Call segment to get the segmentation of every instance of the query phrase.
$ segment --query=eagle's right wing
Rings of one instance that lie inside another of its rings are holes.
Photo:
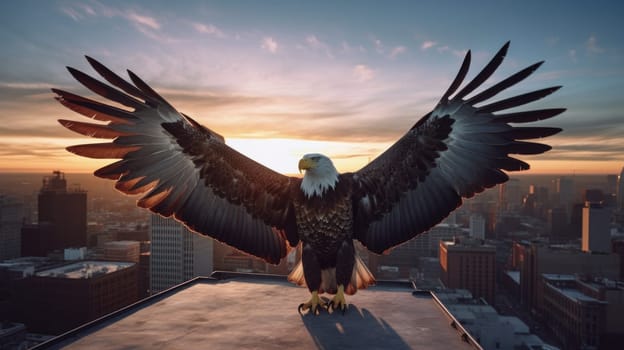
[[[136,75],[128,71],[134,85],[123,79],[95,60],[87,57],[90,64],[112,87],[72,68],[68,68],[71,74],[87,88],[107,99],[131,109],[120,108],[56,89],[57,100],[65,106],[85,116],[109,123],[98,124],[59,120],[62,125],[71,130],[90,137],[112,139],[109,143],[89,144],[67,147],[70,152],[90,158],[117,158],[122,159],[96,171],[95,176],[116,180],[115,188],[127,194],[144,194],[136,204],[166,217],[173,216],[192,230],[210,236],[241,250],[275,264],[288,253],[288,241],[293,247],[299,242],[290,197],[292,188],[298,188],[299,179],[282,175],[248,158],[226,145],[222,137],[187,116],[180,113]]]

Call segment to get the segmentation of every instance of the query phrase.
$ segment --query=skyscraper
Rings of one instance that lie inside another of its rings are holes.
[[[153,294],[198,276],[209,276],[213,270],[213,242],[211,238],[191,232],[185,226],[171,218],[164,218],[156,214],[152,214],[150,222],[151,251],[150,274],[150,289]]]
[[[78,187],[68,190],[65,174],[59,171],[54,171],[52,176],[44,177],[43,184],[38,196],[38,219],[39,225],[46,223],[53,225],[51,236],[47,240],[47,251],[62,249],[69,247],[81,247],[87,245],[86,221],[87,201],[87,196],[86,192]]]
[[[611,251],[611,240],[609,226],[611,217],[611,213],[599,203],[586,202],[585,208],[583,206],[582,219],[582,250],[585,252],[592,252],[607,253]]]
[[[561,207],[565,208],[568,215],[570,214],[570,207],[574,199],[574,180],[566,177],[561,177],[556,180],[556,196],[558,203]]]
[[[485,219],[479,214],[472,214],[469,219],[469,223],[470,237],[477,239],[485,239]]]
[[[500,185],[499,186],[499,201],[502,211],[510,212],[514,212],[518,211],[521,206],[522,202],[522,195],[520,187],[520,180],[513,178],[506,182]]]
[[[15,258],[20,256],[20,231],[22,224],[23,212],[23,208],[22,204],[12,197],[0,195],[0,260]]]
[[[618,177],[617,186],[617,208],[620,213],[624,212],[624,167],[623,167]]]

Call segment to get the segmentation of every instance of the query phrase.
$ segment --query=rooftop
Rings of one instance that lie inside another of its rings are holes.
[[[308,314],[300,315],[297,311],[298,304],[310,298],[307,289],[291,285],[283,276],[225,273],[216,273],[210,278],[198,278],[153,296],[119,311],[69,332],[41,345],[37,349],[96,349],[211,348],[261,349],[268,348],[326,349],[345,348],[361,349],[374,348],[403,349],[468,349],[481,347],[469,342],[472,338],[459,332],[460,327],[434,299],[430,292],[415,291],[408,282],[381,282],[346,298],[350,304],[346,314],[321,312],[318,316]]]
[[[39,271],[35,275],[39,277],[69,278],[70,279],[83,279],[118,271],[133,265],[135,263],[125,262],[95,261],[92,260],[88,261],[82,261],[50,269]]]

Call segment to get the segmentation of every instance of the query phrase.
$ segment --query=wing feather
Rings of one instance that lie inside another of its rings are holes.
[[[524,80],[539,68],[543,62],[535,63],[465,100],[464,97],[476,91],[499,68],[509,48],[509,41],[498,51],[490,62],[466,86],[453,96],[466,76],[470,60],[470,52],[468,52],[457,75],[434,110],[422,118],[400,139],[381,155],[353,175],[354,187],[355,237],[373,252],[381,253],[426,231],[439,222],[462,203],[462,198],[468,198],[508,179],[506,172],[529,169],[529,164],[510,156],[510,154],[539,154],[551,149],[548,145],[518,140],[541,138],[557,134],[562,129],[546,127],[516,127],[507,123],[525,123],[551,118],[561,113],[566,109],[556,108],[498,114],[494,112],[524,105],[547,96],[561,87],[557,86],[518,95],[495,102],[488,102],[492,97]],[[486,105],[477,107],[478,102]]]
[[[130,110],[104,103],[61,90],[53,89],[57,100],[70,109],[89,118],[107,122],[107,125],[60,120],[61,125],[80,134],[93,137],[112,139],[112,142],[71,146],[67,148],[70,152],[93,158],[120,159],[95,171],[96,176],[116,180],[115,188],[127,194],[142,194],[136,204],[167,217],[174,217],[192,230],[215,238],[240,250],[259,257],[271,263],[278,263],[288,250],[287,244],[296,245],[298,240],[290,196],[292,186],[298,186],[300,180],[279,174],[242,155],[225,144],[222,136],[201,125],[191,118],[178,112],[161,96],[135,74],[129,71],[131,83],[120,77],[94,59],[86,57],[90,64],[111,86],[73,68],[67,68],[72,76],[86,87],[105,99],[126,107]]]

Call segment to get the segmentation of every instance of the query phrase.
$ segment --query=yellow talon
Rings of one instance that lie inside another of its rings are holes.
[[[332,299],[329,304],[329,308],[330,308],[336,309],[341,308],[343,315],[346,310],[347,306],[347,304],[344,293],[344,285],[338,285],[337,291],[335,295]]]
[[[302,314],[302,311],[311,310],[309,311],[316,315],[319,314],[319,306],[322,306],[323,304],[320,297],[319,296],[317,291],[314,291],[310,294],[312,294],[311,298],[308,302],[300,304],[298,308],[299,313]]]

